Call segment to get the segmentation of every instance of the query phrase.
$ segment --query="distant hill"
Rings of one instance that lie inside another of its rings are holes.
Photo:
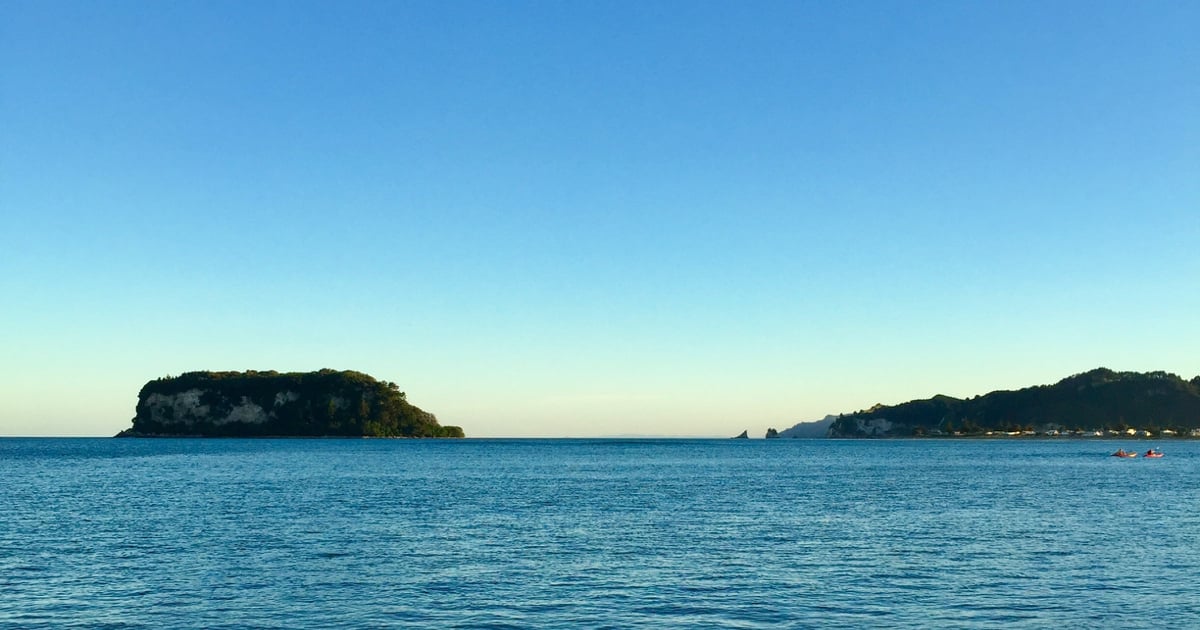
[[[827,415],[824,419],[820,420],[798,423],[792,427],[779,432],[777,437],[784,438],[822,438],[827,436],[830,427],[837,417],[832,415]]]
[[[379,381],[369,375],[353,371],[326,370],[298,373],[279,373],[274,371],[220,372],[189,372],[176,377],[165,377],[146,383],[141,390],[132,426],[117,437],[162,436],[180,435],[218,437],[287,436],[398,437],[463,437],[462,429],[455,426],[441,426],[434,415],[411,405],[395,383]]]
[[[1187,381],[1176,375],[1164,372],[1121,372],[1100,368],[1063,379],[1056,384],[1030,387],[1014,391],[998,391],[964,400],[941,395],[891,406],[877,405],[869,409],[837,417],[829,426],[829,437],[898,436],[1026,431],[1079,431],[1140,429],[1155,432],[1168,428],[1181,434],[1200,427],[1200,376]]]

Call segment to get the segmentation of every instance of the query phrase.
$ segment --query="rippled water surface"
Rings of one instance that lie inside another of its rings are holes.
[[[0,627],[386,627],[539,628],[1035,627],[1072,623],[1085,627],[1200,627],[1200,442],[1165,441],[1166,459],[1124,461],[1106,455],[1119,446],[1146,450],[1148,442],[994,440],[811,441],[807,440],[149,440],[0,438]]]

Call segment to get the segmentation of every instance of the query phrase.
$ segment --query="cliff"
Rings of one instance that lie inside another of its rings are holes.
[[[435,416],[409,403],[395,383],[379,381],[361,372],[326,370],[308,373],[248,372],[192,372],[147,382],[141,390],[131,427],[118,436],[211,436],[216,437],[293,436],[402,437],[463,437],[460,427],[439,425]]]
[[[941,395],[891,406],[877,405],[868,410],[839,416],[829,427],[830,437],[875,437],[950,434],[976,435],[991,432],[1083,431],[1140,429],[1155,432],[1168,428],[1180,435],[1200,427],[1200,376],[1188,381],[1167,372],[1119,372],[1101,368],[1063,379],[1056,384],[1029,387],[1014,391],[997,391],[967,399],[960,399]]]

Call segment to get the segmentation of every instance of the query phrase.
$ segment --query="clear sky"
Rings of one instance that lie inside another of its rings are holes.
[[[412,402],[474,436],[734,435],[941,393],[960,397],[1048,382],[1096,367],[1200,374],[1200,3],[1187,1],[779,2],[428,2],[73,2],[0,0],[0,435],[111,435],[127,426],[145,381],[192,370],[359,370],[400,384]]]

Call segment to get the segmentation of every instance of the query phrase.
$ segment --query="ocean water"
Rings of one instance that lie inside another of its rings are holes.
[[[346,440],[10,439],[0,440],[0,627],[175,628],[560,628],[1053,627],[1200,627],[1200,441],[1162,441],[1162,460],[1120,460],[1106,455],[1120,446],[1145,450],[1153,443],[1071,440]]]

